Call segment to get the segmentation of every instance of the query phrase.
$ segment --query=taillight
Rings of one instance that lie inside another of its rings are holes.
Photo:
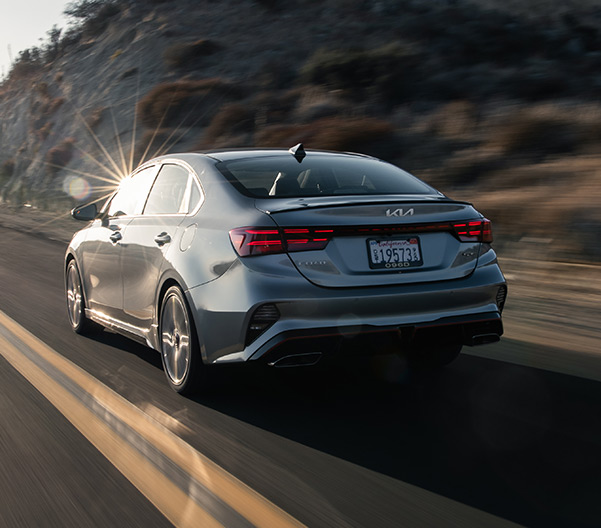
[[[333,234],[333,229],[327,229],[293,228],[284,228],[283,230],[286,247],[289,252],[312,250],[320,250],[325,248]]]
[[[279,229],[250,228],[238,228],[234,229],[229,232],[230,238],[234,248],[240,256],[248,256],[273,253],[279,253],[283,252],[283,244]]]
[[[378,226],[340,226],[333,228],[314,227],[308,228],[302,227],[274,228],[246,227],[233,229],[229,233],[233,245],[238,254],[243,257],[248,256],[324,249],[333,237],[366,236],[388,236],[437,232],[452,232],[461,242],[478,242],[489,243],[493,242],[491,222],[487,219],[469,221],[419,224],[394,225]]]
[[[239,255],[243,257],[248,256],[324,249],[333,235],[333,229],[311,228],[295,228],[271,229],[248,227],[232,229],[229,233],[232,244]]]
[[[457,237],[463,242],[480,242],[491,243],[493,240],[491,223],[488,219],[458,223],[453,223],[453,228]]]

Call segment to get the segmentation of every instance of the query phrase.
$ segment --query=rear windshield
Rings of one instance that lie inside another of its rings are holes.
[[[397,167],[385,162],[373,159],[344,156],[321,155],[310,153],[300,163],[293,157],[271,156],[221,162],[217,164],[217,169],[242,193],[250,197],[263,198],[349,195],[395,194],[431,194],[436,191],[415,177]]]

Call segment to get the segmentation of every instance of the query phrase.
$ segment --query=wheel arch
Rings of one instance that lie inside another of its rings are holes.
[[[71,262],[74,261],[78,272],[79,273],[82,293],[84,309],[87,307],[87,294],[85,286],[85,282],[82,275],[81,267],[76,255],[72,250],[68,250],[65,256],[63,273],[65,292],[67,287],[67,271]]]
[[[160,327],[160,316],[165,295],[169,288],[176,285],[181,291],[189,309],[191,321],[197,340],[200,350],[202,359],[206,364],[206,353],[205,346],[198,331],[198,315],[194,304],[188,292],[186,284],[181,276],[173,271],[165,273],[159,282],[155,302],[154,326],[156,329],[153,336],[154,340],[155,349],[161,351],[159,335]]]

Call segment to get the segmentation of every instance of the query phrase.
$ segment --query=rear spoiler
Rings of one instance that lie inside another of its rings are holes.
[[[255,206],[258,210],[267,214],[306,209],[312,209],[338,207],[342,207],[350,205],[362,206],[363,205],[373,205],[381,203],[395,205],[393,204],[405,205],[410,204],[439,203],[456,204],[472,206],[470,202],[454,200],[443,195],[420,195],[419,200],[412,196],[377,195],[363,196],[345,196],[283,198],[259,198],[255,199]]]

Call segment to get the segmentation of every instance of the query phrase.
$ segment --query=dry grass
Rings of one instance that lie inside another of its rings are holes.
[[[52,130],[53,126],[51,119],[61,106],[65,103],[65,99],[62,97],[50,97],[48,93],[42,88],[43,95],[41,100],[36,100],[32,106],[32,113],[33,119],[30,125],[33,131],[42,141],[48,138]]]
[[[314,53],[300,69],[300,78],[303,83],[324,86],[334,89],[341,90],[356,100],[371,96],[377,96],[383,102],[395,102],[403,99],[411,88],[410,79],[419,63],[417,52],[410,46],[400,43],[393,43],[371,49],[321,49]]]
[[[48,172],[51,174],[55,174],[68,165],[72,158],[74,149],[75,139],[73,138],[68,138],[52,148],[47,152],[45,160],[48,165]]]
[[[585,130],[571,119],[567,119],[555,112],[544,112],[539,109],[532,109],[509,115],[500,123],[489,139],[489,146],[496,148],[505,156],[510,156],[514,158],[543,158],[548,155],[554,155],[572,152],[578,149],[585,139]]]
[[[394,128],[390,122],[373,118],[324,118],[308,124],[294,125],[275,125],[266,127],[255,134],[255,142],[256,146],[273,147],[289,147],[301,141],[306,147],[330,150],[369,152],[375,143],[392,141]]]
[[[196,81],[186,80],[160,84],[151,89],[138,103],[138,112],[144,124],[150,128],[176,126],[198,126],[207,124],[213,116],[220,103],[240,96],[242,90],[239,86],[220,78],[210,78]]]
[[[493,221],[498,241],[507,242],[518,241],[524,237],[538,237],[548,241],[545,248],[550,258],[577,261],[597,260],[601,257],[601,163],[601,157],[562,158],[542,163],[514,168],[510,177],[523,181],[523,185],[504,188],[502,184],[496,186],[492,176],[485,186],[480,186],[477,193],[472,189],[452,192],[452,197],[472,200],[477,208]],[[503,173],[497,173],[497,179],[503,177]]]
[[[101,122],[108,107],[98,107],[93,109],[86,118],[86,122],[89,127],[94,130]]]
[[[475,128],[477,127],[479,119],[479,108],[472,102],[464,100],[456,100],[448,103],[444,103],[437,107],[434,111],[420,119],[416,127],[416,131],[425,134],[433,135],[455,141],[459,139],[471,139]]]
[[[209,125],[205,130],[203,140],[198,148],[207,148],[214,147],[217,143],[221,144],[233,136],[237,138],[242,134],[247,134],[253,132],[255,124],[255,117],[254,113],[248,106],[236,103],[224,105],[214,117]]]
[[[213,54],[219,49],[219,45],[213,41],[206,39],[201,39],[191,42],[185,42],[173,44],[167,48],[163,54],[164,60],[168,67],[174,69],[181,69],[192,70],[198,67],[201,60]]]

